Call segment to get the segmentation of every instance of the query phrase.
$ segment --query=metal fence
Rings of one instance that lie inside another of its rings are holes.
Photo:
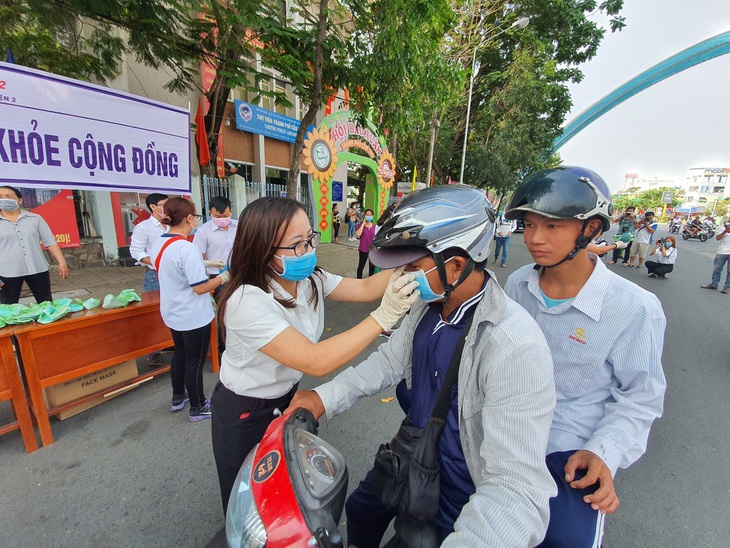
[[[202,185],[203,197],[207,216],[207,205],[211,197],[218,196],[225,196],[233,201],[235,193],[233,187],[232,179],[220,178],[203,175],[202,180]],[[286,184],[264,183],[249,181],[245,181],[245,204],[262,197],[276,196],[277,197],[286,197]],[[300,183],[299,194],[297,198],[304,206],[309,215],[311,216],[311,196],[307,183]]]

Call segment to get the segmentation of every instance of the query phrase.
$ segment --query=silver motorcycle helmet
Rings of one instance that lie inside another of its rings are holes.
[[[370,258],[373,264],[381,268],[393,268],[410,263],[429,254],[434,257],[441,282],[446,291],[446,298],[475,268],[483,270],[488,260],[495,227],[496,214],[486,196],[485,191],[465,185],[444,185],[424,189],[410,194],[403,199],[392,215],[382,226],[374,238]],[[446,257],[442,255],[448,250],[461,250],[469,259],[461,277],[453,284],[447,284],[444,264]]]

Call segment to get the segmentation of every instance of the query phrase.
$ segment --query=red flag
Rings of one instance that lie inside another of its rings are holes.
[[[198,148],[199,162],[201,166],[206,166],[210,161],[210,153],[207,138],[201,101],[199,99],[196,120],[196,141]]]

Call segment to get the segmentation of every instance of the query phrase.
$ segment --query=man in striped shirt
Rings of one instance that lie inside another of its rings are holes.
[[[662,412],[666,383],[661,364],[661,358],[666,321],[659,301],[654,295],[608,270],[603,263],[584,249],[596,236],[608,229],[613,208],[606,183],[592,171],[574,166],[536,172],[517,187],[506,210],[506,218],[523,218],[525,242],[535,263],[521,268],[510,276],[504,290],[534,317],[545,335],[553,357],[557,400],[546,456],[547,464],[558,487],[558,496],[550,501],[551,516],[546,537],[540,547],[601,547],[604,515],[614,512],[620,504],[612,481],[617,469],[628,467],[645,452],[651,424]]]

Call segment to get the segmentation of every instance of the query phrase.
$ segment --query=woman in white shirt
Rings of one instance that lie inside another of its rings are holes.
[[[231,279],[221,295],[218,311],[219,325],[225,329],[226,347],[222,357],[220,377],[212,396],[212,439],[223,505],[225,512],[236,475],[247,454],[261,439],[275,412],[287,408],[303,374],[323,376],[350,362],[384,331],[391,329],[408,310],[419,294],[413,275],[390,270],[362,280],[341,277],[316,268],[316,250],[320,234],[312,230],[305,209],[295,200],[268,197],[255,200],[245,209],[240,217],[230,265]],[[348,331],[318,342],[324,328],[324,297],[341,302],[372,302],[382,297],[381,305],[360,323]]]
[[[214,312],[209,293],[227,281],[228,272],[209,280],[203,259],[198,248],[186,239],[197,226],[200,218],[192,201],[181,197],[174,197],[167,200],[164,206],[164,216],[160,222],[170,227],[169,231],[161,236],[152,244],[150,255],[157,271],[160,288],[160,309],[163,320],[170,329],[174,343],[174,351],[171,365],[172,397],[171,412],[183,410],[186,402],[190,401],[189,420],[193,422],[211,418],[210,403],[204,395],[202,368],[207,355]]]
[[[677,258],[676,239],[672,236],[667,236],[662,240],[658,240],[655,247],[652,251],[651,256],[656,256],[656,261],[648,259],[645,263],[649,273],[649,277],[666,278],[668,274],[672,271]]]

